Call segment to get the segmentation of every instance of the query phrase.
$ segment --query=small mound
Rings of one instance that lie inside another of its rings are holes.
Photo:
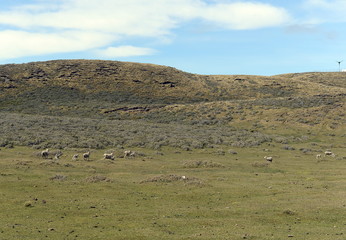
[[[103,182],[110,182],[112,181],[108,178],[104,176],[98,175],[94,175],[96,176],[91,176],[86,178],[86,182],[92,183]]]
[[[182,182],[186,185],[193,185],[204,186],[204,182],[199,179],[194,177],[181,176],[173,174],[168,174],[170,175],[161,175],[150,178],[147,179],[140,182],[141,184],[144,183],[150,183],[154,182],[157,183],[165,183],[178,182]]]
[[[254,167],[257,167],[262,168],[267,167],[270,165],[266,162],[256,162],[252,163],[253,168]]]
[[[53,165],[58,166],[61,164],[55,161],[49,160],[45,160],[47,161],[43,161],[38,165],[45,166],[55,166]]]
[[[186,168],[198,168],[202,167],[209,168],[224,168],[224,164],[223,166],[222,164],[210,161],[203,161],[197,160],[199,161],[194,161],[184,162],[183,166]]]
[[[62,181],[66,180],[67,177],[66,176],[57,174],[57,175],[54,176],[48,179],[52,180]]]
[[[180,176],[172,174],[168,175],[163,175],[157,176],[141,181],[141,183],[152,182],[169,182],[182,181],[184,180],[184,176]]]
[[[19,165],[26,166],[32,163],[32,161],[22,161],[18,160],[16,163],[16,165]]]

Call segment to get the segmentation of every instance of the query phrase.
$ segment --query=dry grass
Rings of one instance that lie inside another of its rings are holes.
[[[183,163],[183,166],[186,168],[218,168],[224,168],[225,166],[219,163],[211,161],[206,161],[198,160],[196,161],[188,161]]]
[[[50,178],[49,179],[51,180],[62,181],[66,180],[67,176],[62,175],[58,174]]]
[[[251,164],[253,166],[251,167],[256,167],[261,168],[270,166],[269,165],[269,163],[265,162],[255,162]]]
[[[85,181],[89,183],[107,182],[112,182],[112,180],[105,176],[99,175],[94,175],[96,176],[91,176],[86,178]]]
[[[165,182],[163,183],[170,182],[183,181],[186,179],[182,176],[179,176],[174,174],[171,174],[167,175],[161,175],[152,177],[142,181],[140,183],[158,182]]]
[[[185,184],[183,185],[188,185],[203,186],[205,185],[203,181],[202,180],[195,177],[191,177],[183,175],[184,176],[181,176],[173,174],[169,174],[167,175],[162,175],[151,177],[140,182],[141,184],[146,183],[164,183],[181,182]]]

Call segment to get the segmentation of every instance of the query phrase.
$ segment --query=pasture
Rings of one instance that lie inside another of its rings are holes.
[[[15,239],[177,239],[257,239],[262,240],[271,239],[340,240],[346,238],[346,177],[346,151],[342,144],[335,141],[332,150],[338,156],[316,159],[315,155],[327,149],[322,144],[312,143],[296,143],[285,149],[279,144],[265,143],[260,146],[248,148],[224,147],[201,149],[186,151],[179,148],[166,147],[156,150],[144,148],[130,148],[140,154],[130,158],[122,158],[124,149],[116,148],[106,150],[115,152],[115,160],[103,160],[105,150],[91,149],[90,160],[84,161],[81,157],[77,160],[72,160],[72,156],[78,152],[80,156],[87,149],[64,149],[60,160],[44,159],[37,155],[38,150],[26,147],[1,148],[0,153],[0,239],[6,240]],[[273,156],[273,162],[267,162],[263,156]],[[309,147],[311,151],[303,151]]]

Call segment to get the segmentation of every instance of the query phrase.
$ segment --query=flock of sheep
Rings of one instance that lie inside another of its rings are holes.
[[[327,157],[325,156],[330,156],[334,158],[335,156],[336,158],[336,154],[335,154],[331,151],[328,150],[324,152],[324,156]],[[317,154],[316,157],[316,159],[321,159],[322,158],[322,154]]]
[[[115,160],[115,157],[113,152],[109,153],[104,153],[103,155],[103,159]],[[124,153],[124,158],[131,157],[133,157],[137,154],[133,151],[129,150],[125,150]],[[40,154],[41,157],[46,159],[50,156],[48,155],[52,155],[49,151],[49,149],[44,149]],[[90,155],[91,155],[90,151],[89,151],[82,154],[83,160],[87,160],[86,161],[90,159]],[[62,155],[61,151],[56,153],[53,153],[54,157],[54,160],[59,160]],[[75,154],[72,156],[72,160],[78,160],[79,158],[79,154]]]
[[[324,157],[325,157],[329,156],[334,158],[335,156],[336,158],[336,154],[329,150],[328,150],[324,152]],[[272,162],[273,161],[273,157],[269,156],[265,156],[264,159],[269,162]],[[321,159],[323,155],[321,154],[317,154],[316,157],[316,159]]]
[[[104,153],[103,155],[103,159],[115,160],[115,157],[113,152],[109,153]],[[130,157],[134,157],[136,153],[133,151],[129,150],[125,150],[124,153],[124,158]],[[49,149],[45,149],[40,154],[42,158],[48,158],[50,154]],[[324,152],[324,153],[325,158],[327,156],[335,157],[337,155],[332,152],[333,151],[328,150]],[[82,154],[83,159],[87,161],[90,157],[90,151],[89,151]],[[54,158],[55,160],[59,160],[62,155],[62,153],[60,152],[54,154]],[[269,162],[271,162],[273,161],[273,157],[271,156],[265,156],[264,159]],[[72,156],[72,160],[78,160],[79,156],[79,154],[75,154]],[[320,159],[322,158],[322,154],[317,154],[316,157],[316,159]]]

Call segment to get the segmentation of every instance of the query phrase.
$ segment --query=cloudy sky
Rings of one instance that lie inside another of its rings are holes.
[[[56,59],[99,59],[151,63],[170,66],[192,73],[205,74],[247,74],[270,75],[294,72],[321,71],[335,71],[339,69],[337,61],[345,59],[340,68],[346,70],[346,0],[137,0],[0,0],[0,64],[29,62]]]

